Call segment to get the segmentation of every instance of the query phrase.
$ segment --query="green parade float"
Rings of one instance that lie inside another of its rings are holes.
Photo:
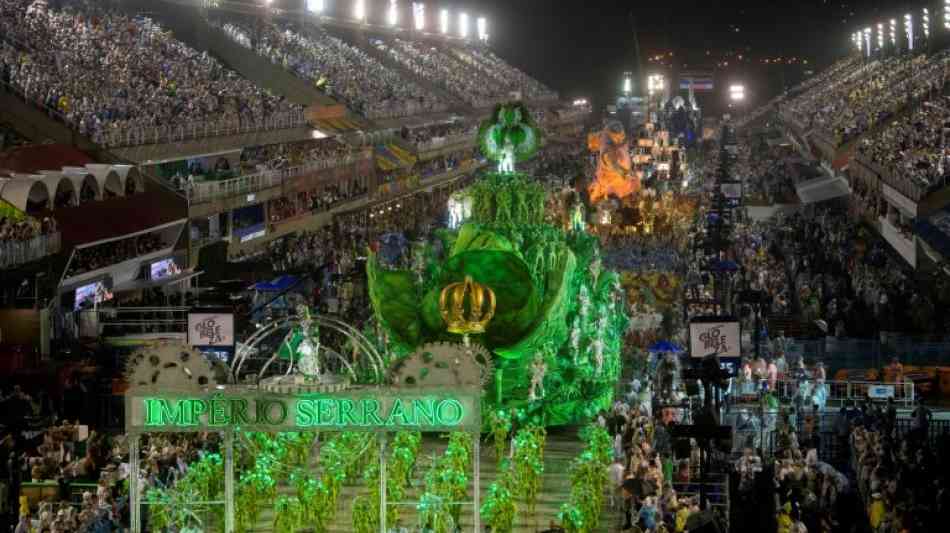
[[[483,155],[499,164],[496,171],[488,172],[460,195],[471,208],[470,217],[456,230],[440,230],[408,270],[387,269],[373,253],[367,263],[370,299],[384,335],[394,385],[405,387],[423,383],[438,371],[433,355],[442,345],[463,343],[479,365],[484,388],[483,414],[500,411],[525,423],[554,426],[580,423],[610,406],[620,373],[622,340],[627,324],[618,274],[601,269],[598,241],[577,224],[569,232],[545,221],[545,189],[534,178],[514,170],[515,163],[529,160],[541,146],[541,135],[525,105],[518,103],[499,105],[479,130],[479,145]]]
[[[621,370],[621,345],[627,324],[619,275],[601,268],[598,243],[576,219],[569,231],[546,222],[544,186],[513,168],[537,153],[542,137],[524,104],[499,105],[479,133],[482,153],[499,165],[462,193],[471,215],[455,230],[440,230],[431,241],[415,246],[410,270],[388,269],[374,253],[367,259],[368,288],[376,320],[364,333],[334,317],[315,314],[302,305],[295,313],[262,326],[238,348],[229,368],[212,367],[195,349],[175,342],[146,347],[129,358],[125,440],[129,456],[149,461],[170,443],[166,434],[208,432],[219,435],[220,443],[193,461],[186,476],[169,487],[129,485],[131,532],[141,532],[146,511],[151,530],[247,532],[264,529],[281,533],[328,532],[341,520],[338,510],[350,509],[349,529],[358,533],[386,532],[390,526],[415,522],[421,530],[449,533],[464,525],[480,532],[482,515],[495,532],[511,531],[517,512],[515,499],[534,517],[543,475],[546,427],[581,424],[611,405]],[[558,517],[571,531],[586,532],[596,526],[605,490],[606,455],[590,451],[602,448],[606,433],[596,426],[582,433],[589,446],[571,465],[571,494]],[[481,505],[479,446],[485,432],[494,440],[498,474]],[[434,452],[412,502],[409,487],[424,445]],[[347,341],[335,350],[321,342],[321,332],[339,335]],[[254,357],[272,336],[283,336],[268,356]],[[142,461],[130,460],[129,478],[138,480]],[[517,452],[505,459],[508,439],[515,440]]]

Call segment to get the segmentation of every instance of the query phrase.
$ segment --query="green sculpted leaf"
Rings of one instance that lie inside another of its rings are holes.
[[[394,271],[383,269],[378,263],[376,254],[370,253],[367,262],[367,268],[369,295],[376,315],[398,342],[414,347],[420,344],[422,323],[420,314],[421,310],[413,273],[408,271]]]

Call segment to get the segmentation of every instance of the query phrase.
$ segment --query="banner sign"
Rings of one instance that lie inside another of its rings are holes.
[[[362,389],[337,393],[307,393],[280,395],[241,388],[236,391],[216,391],[212,393],[151,393],[130,391],[126,396],[126,433],[221,431],[231,429],[277,432],[318,430],[385,431],[416,430],[426,432],[457,431],[480,431],[480,391],[475,389],[459,391],[445,391]]]
[[[867,393],[868,397],[872,399],[886,399],[895,397],[895,387],[892,385],[872,385],[868,386]]]
[[[234,317],[232,313],[188,313],[188,342],[190,346],[202,346],[215,347],[226,346],[233,347],[235,342],[234,331]]]
[[[692,321],[689,326],[690,336],[690,357],[695,358],[702,358],[708,355],[716,354],[722,358],[729,357],[737,358],[741,356],[740,335],[740,326],[738,320],[723,320],[719,321]]]

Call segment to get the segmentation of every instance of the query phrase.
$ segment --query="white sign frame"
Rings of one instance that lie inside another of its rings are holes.
[[[725,318],[720,320],[698,321],[691,321],[689,325],[690,353],[690,358],[701,358],[714,353],[723,358],[728,357],[737,358],[741,357],[741,326],[738,320]],[[713,334],[713,338],[709,338],[709,334]]]
[[[192,312],[188,314],[187,329],[188,344],[193,347],[234,347],[235,341],[234,314],[229,312]]]

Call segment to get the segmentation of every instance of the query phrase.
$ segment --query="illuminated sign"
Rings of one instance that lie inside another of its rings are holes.
[[[191,432],[236,429],[251,431],[302,431],[306,430],[395,431],[406,429],[424,431],[480,430],[479,395],[478,390],[454,391],[412,391],[371,389],[330,394],[306,393],[295,395],[280,395],[246,391],[230,392],[224,391],[206,394],[170,393],[130,393],[126,398],[126,432]]]

